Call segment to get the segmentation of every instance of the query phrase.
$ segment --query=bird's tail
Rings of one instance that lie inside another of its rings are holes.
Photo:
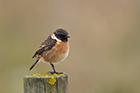
[[[31,70],[32,70],[35,65],[39,62],[39,59],[37,59],[33,65],[28,69]]]

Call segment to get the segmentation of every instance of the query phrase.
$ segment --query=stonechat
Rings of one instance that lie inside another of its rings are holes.
[[[69,34],[66,30],[59,28],[61,29],[57,29],[54,33],[49,36],[48,37],[41,45],[39,48],[35,53],[32,58],[36,58],[36,60],[34,64],[30,67],[30,70],[32,70],[34,66],[38,63],[43,62],[48,62],[51,66],[53,70],[51,73],[59,73],[55,70],[54,63],[62,61],[68,56],[69,52],[69,44],[68,39],[70,38]]]

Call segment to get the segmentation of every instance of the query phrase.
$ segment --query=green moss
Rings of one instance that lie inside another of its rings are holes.
[[[32,77],[37,78],[45,78],[56,77],[54,78],[64,76],[64,74],[52,74],[49,72],[47,73],[36,73],[32,74]]]
[[[55,85],[57,81],[57,78],[65,75],[63,74],[52,74],[49,72],[47,73],[35,73],[31,75],[33,78],[49,78],[48,81],[49,84],[51,85]]]
[[[56,81],[57,81],[55,77],[51,77],[48,81],[49,84],[51,85],[55,85]]]

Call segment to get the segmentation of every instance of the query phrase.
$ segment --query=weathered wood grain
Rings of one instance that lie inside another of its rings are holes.
[[[24,79],[24,93],[67,93],[68,77],[66,74],[52,74],[54,75],[50,74],[34,74],[30,76],[26,76]]]

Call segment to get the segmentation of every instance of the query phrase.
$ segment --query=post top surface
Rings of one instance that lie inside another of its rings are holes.
[[[25,78],[56,78],[63,77],[67,77],[67,74],[63,73],[59,74],[52,74],[49,72],[45,73],[36,73],[29,75],[25,76]]]

